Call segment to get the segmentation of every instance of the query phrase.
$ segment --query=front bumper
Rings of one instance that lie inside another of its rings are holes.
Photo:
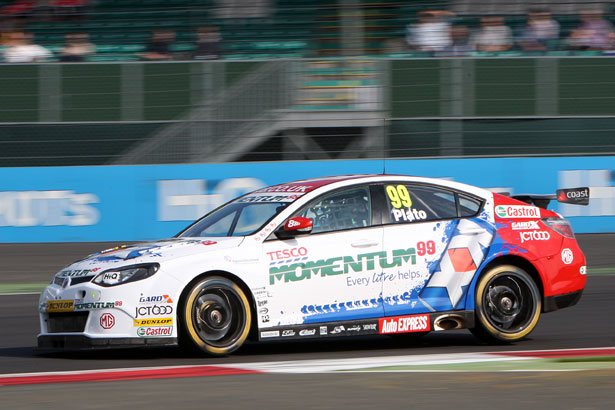
[[[162,338],[92,338],[84,335],[66,334],[58,334],[56,335],[42,335],[38,336],[38,349],[43,350],[53,350],[64,349],[77,350],[82,349],[86,350],[95,349],[126,348],[132,347],[155,346],[168,346],[177,344],[177,338],[170,338],[166,337]]]
[[[39,300],[39,308],[40,332],[38,338],[38,347],[55,349],[102,348],[125,346],[168,345],[177,343],[177,327],[175,323],[177,300],[175,282],[148,279],[111,288],[105,288],[89,282],[65,286],[51,284],[43,291]]]

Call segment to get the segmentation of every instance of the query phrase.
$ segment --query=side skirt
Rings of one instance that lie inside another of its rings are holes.
[[[461,311],[436,312],[403,316],[396,316],[356,320],[305,324],[264,328],[259,329],[259,341],[321,338],[347,336],[370,335],[380,335],[437,331],[470,328],[475,326],[474,310]]]

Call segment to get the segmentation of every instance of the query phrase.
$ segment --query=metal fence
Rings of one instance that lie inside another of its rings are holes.
[[[30,1],[12,9],[7,1],[1,5],[0,86],[0,166],[26,166],[255,161],[350,158],[596,154],[615,153],[615,82],[612,74],[615,68],[615,6],[610,2],[587,0],[550,1],[458,0],[385,1],[349,0],[101,0],[68,10]],[[45,48],[39,56],[30,56],[35,63],[11,63],[19,60],[18,48],[29,40]],[[502,38],[494,39],[482,32],[495,25]],[[75,47],[75,34],[90,45]]]
[[[368,59],[364,58],[308,59],[150,63],[42,64],[0,65],[0,162],[2,166],[209,162],[398,157],[549,155],[615,153],[615,83],[612,79],[615,57],[529,57],[523,58]]]

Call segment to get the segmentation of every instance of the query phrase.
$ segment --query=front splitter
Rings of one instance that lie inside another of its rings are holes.
[[[152,346],[160,346],[177,345],[177,338],[172,338],[168,337],[162,338],[92,338],[81,334],[75,335],[69,335],[64,334],[60,335],[42,335],[38,337],[38,350],[83,350],[98,349],[121,348]]]

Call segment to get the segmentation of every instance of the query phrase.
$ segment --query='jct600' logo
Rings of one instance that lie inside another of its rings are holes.
[[[550,236],[549,232],[545,231],[539,231],[533,230],[535,231],[521,232],[520,233],[521,242],[523,243],[527,241],[534,240],[549,240]]]
[[[150,306],[137,307],[135,317],[148,316],[156,316],[169,315],[173,313],[173,307],[168,305],[153,305]]]

